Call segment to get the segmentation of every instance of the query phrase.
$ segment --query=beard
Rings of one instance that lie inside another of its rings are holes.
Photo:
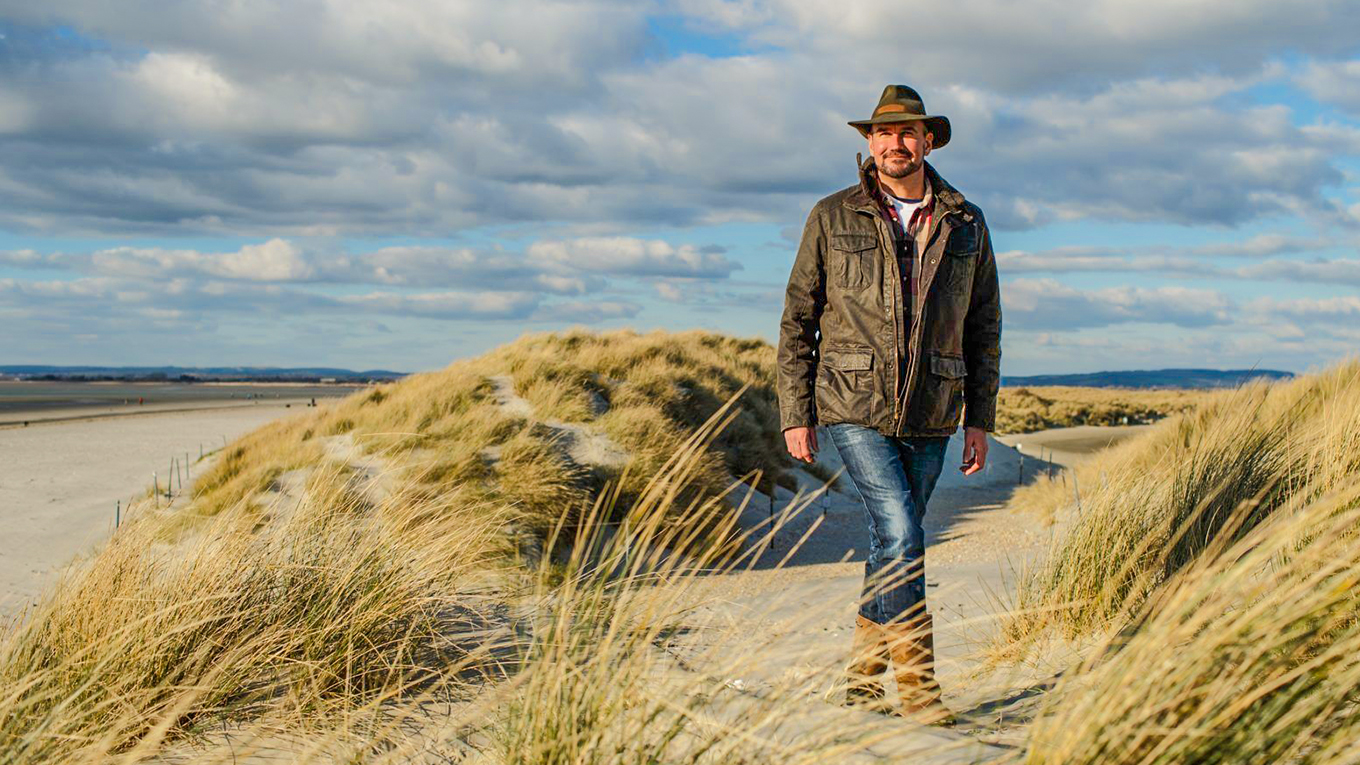
[[[894,153],[885,157],[878,169],[883,175],[893,178],[900,178],[909,177],[920,170],[923,163],[919,157]]]

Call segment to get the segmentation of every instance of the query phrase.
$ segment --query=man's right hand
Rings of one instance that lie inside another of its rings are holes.
[[[815,462],[815,454],[818,448],[815,428],[808,426],[791,427],[784,431],[787,449],[793,458],[800,461],[811,463]]]

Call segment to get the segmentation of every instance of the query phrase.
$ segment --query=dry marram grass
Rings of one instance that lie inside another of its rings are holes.
[[[997,433],[1026,433],[1045,429],[1083,425],[1109,426],[1148,423],[1175,414],[1192,410],[1214,395],[1214,391],[1191,389],[1150,389],[1101,388],[1070,386],[1001,387],[997,403]]]
[[[485,356],[358,394],[340,403],[272,424],[228,447],[183,509],[139,509],[99,555],[69,576],[34,610],[0,633],[0,763],[232,761],[242,750],[224,745],[222,729],[295,762],[405,762],[418,759],[556,763],[809,763],[835,761],[883,737],[889,728],[871,716],[785,744],[770,733],[780,721],[825,698],[812,690],[837,672],[841,657],[767,696],[738,693],[723,680],[754,656],[715,651],[682,667],[666,649],[678,625],[689,627],[703,577],[742,566],[767,540],[740,545],[733,512],[748,497],[734,477],[767,488],[789,469],[778,434],[770,346],[721,336],[574,332],[530,337]],[[1018,498],[1063,520],[1065,530],[1044,567],[1025,583],[1005,636],[1013,653],[1046,633],[1101,638],[1084,662],[1065,674],[1016,758],[1034,762],[1355,762],[1360,668],[1355,596],[1360,504],[1360,364],[1351,362],[1310,378],[1207,395],[1202,405],[1079,467],[1076,486],[1041,479]],[[627,463],[580,463],[567,440],[602,433],[629,456]],[[540,546],[531,568],[515,565],[528,540]],[[506,405],[505,375],[529,407]]]
[[[1300,492],[1317,495],[1360,471],[1356,434],[1360,427],[1360,363],[1350,362],[1323,373],[1275,384],[1257,382],[1214,395],[1199,409],[1163,422],[1143,436],[1102,453],[1060,478],[1041,477],[1018,492],[1016,502],[1071,521],[1045,562],[1020,588],[1017,614],[1008,624],[1007,637],[1021,642],[1036,633],[1055,628],[1069,636],[1090,634],[1118,624],[1164,581],[1222,535],[1242,534]],[[1233,515],[1245,503],[1253,509],[1249,514]]]

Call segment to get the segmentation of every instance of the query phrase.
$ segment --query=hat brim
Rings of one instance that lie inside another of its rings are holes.
[[[846,123],[857,129],[862,135],[867,137],[870,127],[876,124],[916,121],[924,121],[926,125],[926,130],[934,136],[932,148],[938,149],[947,144],[951,137],[951,129],[948,117],[897,113],[881,115],[868,120],[853,121]]]

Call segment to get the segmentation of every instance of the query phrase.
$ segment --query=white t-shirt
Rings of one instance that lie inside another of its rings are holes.
[[[921,199],[913,200],[899,199],[883,188],[883,196],[894,209],[900,223],[901,233],[905,234],[914,213],[921,207],[929,207],[933,201],[932,187],[928,177],[924,185],[924,194]],[[915,248],[918,252],[925,246],[925,239],[928,235],[928,227],[923,225],[917,232],[914,240]]]
[[[922,198],[914,200],[904,200],[895,196],[885,188],[882,189],[884,197],[894,208],[903,229],[905,230],[917,209],[923,206],[928,206],[932,201],[932,189],[928,177],[924,184],[924,193]]]
[[[913,200],[907,200],[901,199],[885,191],[884,195],[889,203],[894,207],[898,217],[904,228],[911,219],[916,210],[922,206],[926,201],[924,195],[921,199]]]

